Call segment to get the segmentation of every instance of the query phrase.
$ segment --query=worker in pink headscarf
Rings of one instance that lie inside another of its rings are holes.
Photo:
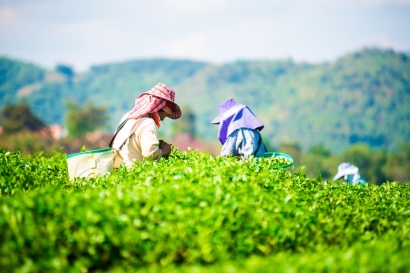
[[[122,163],[128,167],[132,167],[134,161],[140,161],[148,158],[157,160],[167,156],[171,153],[171,146],[167,143],[158,139],[157,129],[160,125],[159,121],[163,120],[167,117],[171,119],[179,119],[182,113],[180,107],[174,102],[175,96],[175,92],[169,87],[162,83],[159,83],[149,91],[143,93],[136,98],[134,108],[123,116],[117,129],[114,137],[110,144],[110,147],[116,148],[122,160],[116,162],[114,167],[118,167],[118,163]]]

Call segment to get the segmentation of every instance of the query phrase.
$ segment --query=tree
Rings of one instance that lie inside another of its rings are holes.
[[[308,154],[319,156],[326,158],[330,157],[331,155],[331,151],[323,146],[321,145],[314,145],[308,149]]]
[[[60,64],[58,64],[55,69],[56,69],[56,71],[66,76],[67,79],[70,80],[74,77],[75,73],[72,67],[68,65]]]
[[[5,134],[15,133],[23,131],[38,131],[46,127],[43,121],[34,114],[29,106],[27,102],[23,101],[16,105],[6,105],[2,110],[0,120],[3,127],[3,130]]]
[[[98,107],[94,106],[91,102],[87,101],[85,107],[81,106],[72,100],[68,100],[67,103],[66,126],[67,126],[68,136],[77,137],[84,136],[88,132],[93,132],[99,129],[101,129],[107,124],[108,116],[106,112],[106,107]]]
[[[386,161],[386,155],[382,152],[374,154],[368,144],[355,144],[350,147],[344,152],[343,157],[343,161],[348,162],[358,167],[362,176],[367,182],[375,184],[380,184],[386,181],[387,178],[383,172],[383,166]]]
[[[310,147],[307,153],[303,154],[302,153],[300,165],[306,166],[305,172],[311,177],[316,177],[319,173],[323,179],[328,180],[332,179],[336,164],[337,164],[338,160],[333,158],[330,150],[321,145],[315,145]]]
[[[407,166],[410,166],[410,143],[400,145],[400,149],[397,151],[388,155],[386,163],[383,167],[383,170],[386,174],[387,178],[384,182],[388,180],[391,181],[398,181],[403,182],[410,183],[410,168]]]

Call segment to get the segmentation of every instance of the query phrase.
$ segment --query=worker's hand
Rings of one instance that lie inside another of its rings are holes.
[[[170,154],[172,149],[171,148],[170,144],[167,143],[163,141],[162,142],[160,141],[159,147],[162,151],[162,156],[167,158]]]

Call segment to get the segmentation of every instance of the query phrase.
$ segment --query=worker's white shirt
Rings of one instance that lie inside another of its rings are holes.
[[[142,123],[138,127],[134,133],[127,140],[122,148],[119,152],[123,159],[123,163],[128,167],[132,167],[134,161],[141,161],[148,158],[153,159],[160,159],[162,155],[162,151],[159,147],[159,142],[158,138],[157,127],[153,119],[147,116],[144,116],[137,119],[129,119],[127,122],[117,135],[113,143],[113,147],[118,149],[122,143],[119,143],[120,139],[126,138],[130,133],[133,126],[139,119],[143,119]]]

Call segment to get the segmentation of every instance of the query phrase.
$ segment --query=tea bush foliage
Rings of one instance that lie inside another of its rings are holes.
[[[121,168],[97,179],[80,178],[70,182],[68,178],[65,155],[57,152],[52,155],[37,154],[25,158],[19,153],[0,150],[0,267],[7,272],[257,272],[403,272],[410,271],[410,184],[390,181],[381,185],[354,186],[310,178],[300,169],[273,169],[270,160],[244,162],[235,158],[218,158],[194,151],[181,152],[176,149],[167,160],[138,162],[132,169]]]

